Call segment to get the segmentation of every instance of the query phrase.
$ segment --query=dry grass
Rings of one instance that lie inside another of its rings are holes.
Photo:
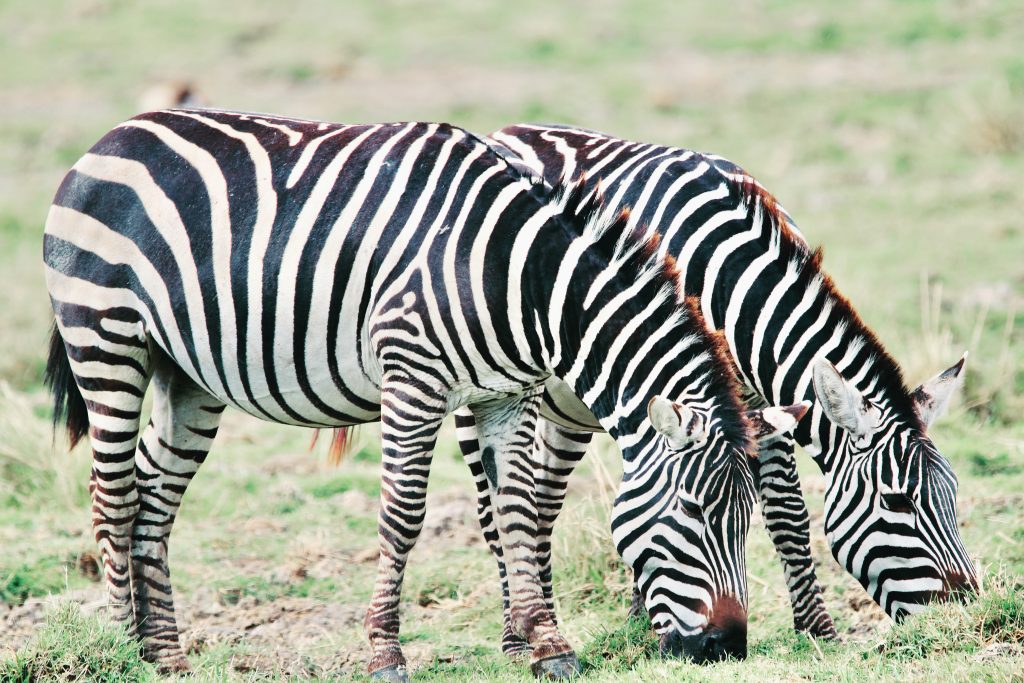
[[[90,460],[79,451],[68,453],[62,431],[54,434],[47,422],[39,417],[47,408],[45,397],[40,394],[28,394],[15,391],[8,383],[0,381],[0,451],[0,497],[6,500],[6,505],[20,506],[37,504],[43,499],[49,504],[76,510],[84,504],[84,483],[88,477]]]

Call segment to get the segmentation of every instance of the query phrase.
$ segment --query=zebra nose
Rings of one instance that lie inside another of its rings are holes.
[[[747,614],[745,608],[734,596],[729,595],[720,597],[714,601],[708,625],[701,637],[701,660],[710,662],[719,661],[728,658],[745,659],[747,652]]]
[[[745,659],[747,655],[746,628],[745,625],[741,626],[735,626],[725,629],[714,629],[707,632],[701,637],[701,652],[698,661],[703,662],[717,662],[728,658]]]
[[[721,661],[727,658],[745,659],[747,652],[747,614],[745,609],[735,597],[725,596],[713,601],[711,616],[707,625],[701,633],[684,636],[674,629],[666,632],[660,636],[660,651],[663,656],[674,657],[686,657],[699,664]]]
[[[747,653],[746,640],[746,629],[745,624],[741,627],[734,626],[726,629],[714,628],[697,635],[681,636],[678,632],[672,631],[660,636],[660,653],[665,657],[688,658],[698,665],[716,662],[729,658],[744,659]]]

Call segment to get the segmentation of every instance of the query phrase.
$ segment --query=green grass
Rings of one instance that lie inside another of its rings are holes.
[[[89,454],[53,448],[41,378],[50,313],[39,256],[47,205],[67,168],[110,127],[133,114],[150,86],[172,79],[190,80],[212,105],[340,121],[447,120],[484,133],[521,120],[574,123],[632,138],[718,152],[745,166],[776,194],[812,242],[826,246],[825,265],[916,384],[971,350],[963,398],[932,433],[960,478],[959,510],[964,540],[987,574],[988,593],[968,606],[949,605],[891,628],[831,559],[820,533],[822,479],[805,457],[800,468],[815,527],[813,546],[826,601],[846,642],[818,644],[792,633],[788,599],[774,552],[758,522],[748,540],[751,603],[749,660],[704,667],[660,660],[647,629],[625,622],[629,578],[611,546],[606,522],[617,457],[606,441],[580,469],[554,543],[557,601],[563,627],[587,666],[586,680],[1008,680],[1023,669],[1019,634],[1024,542],[1024,229],[1020,188],[1024,173],[1024,6],[1012,0],[968,3],[877,0],[852,5],[774,0],[729,7],[651,0],[637,2],[485,4],[455,0],[428,11],[390,0],[345,3],[299,0],[283,15],[270,4],[44,0],[0,5],[0,276],[0,602],[0,661],[56,667],[75,651],[92,662],[109,650],[106,665],[153,678],[113,629],[64,607],[39,627],[23,615],[41,616],[51,596],[88,603],[102,598],[102,589],[79,569],[78,558],[93,550],[86,490]],[[338,470],[325,466],[326,438],[309,452],[310,433],[228,414],[212,455],[187,494],[169,551],[178,601],[198,681],[361,679],[367,657],[360,617],[374,582],[379,458],[374,427],[364,429],[358,448]],[[429,530],[411,558],[405,591],[403,638],[417,680],[528,681],[529,673],[497,653],[502,621],[493,564],[473,525],[472,486],[448,430],[436,455],[428,508],[450,515]]]
[[[951,603],[932,607],[926,617],[908,620],[894,629],[879,649],[892,659],[909,660],[951,653],[975,654],[997,645],[1007,645],[1019,655],[1024,655],[1024,585],[1020,578],[997,575],[989,580],[989,586],[978,599],[965,604]]]
[[[48,614],[46,623],[33,643],[17,654],[13,659],[0,661],[0,682],[16,683],[91,681],[98,683],[134,683],[156,679],[151,666],[142,661],[139,644],[121,628],[111,625],[101,618],[83,615],[77,605],[68,603],[58,607]]]

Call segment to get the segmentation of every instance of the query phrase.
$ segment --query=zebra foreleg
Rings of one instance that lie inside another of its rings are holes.
[[[541,583],[539,549],[543,540],[537,502],[536,476],[539,466],[532,451],[536,435],[541,393],[539,389],[527,395],[471,407],[476,418],[480,449],[485,475],[492,479],[494,523],[498,531],[508,586],[508,623],[512,634],[526,641],[530,649],[531,670],[539,677],[568,678],[580,673],[579,663],[567,640],[560,634],[549,600]]]
[[[535,445],[536,468],[535,491],[538,509],[537,559],[539,577],[544,596],[554,618],[555,612],[553,597],[551,539],[554,525],[563,505],[569,477],[584,455],[592,438],[592,434],[564,428],[541,418],[536,434]],[[502,651],[511,658],[517,659],[529,656],[531,648],[524,638],[516,634],[512,626],[507,575],[492,502],[497,489],[494,457],[484,460],[477,432],[476,421],[469,409],[462,409],[456,413],[456,431],[460,446],[475,481],[478,498],[478,516],[485,540],[497,562],[502,588],[504,624],[502,638]]]
[[[455,414],[456,434],[465,460],[473,477],[477,492],[478,518],[485,541],[497,564],[502,593],[502,602],[504,622],[501,647],[504,654],[513,659],[524,659],[529,657],[531,649],[524,638],[514,633],[512,626],[509,598],[509,588],[502,548],[492,501],[496,491],[496,476],[493,457],[484,462],[478,436],[475,418],[469,408],[461,408]]]
[[[378,523],[380,557],[373,596],[364,621],[373,652],[368,670],[375,679],[396,683],[408,680],[406,662],[399,643],[400,616],[399,609],[403,579],[408,557],[416,542],[422,527],[425,513],[427,484],[436,437],[445,413],[445,400],[439,395],[424,395],[421,390],[404,384],[397,390],[384,390],[382,398],[381,433],[382,437],[381,504]]]
[[[144,657],[158,666],[163,673],[188,671],[190,667],[179,642],[168,563],[168,542],[182,497],[193,476],[205,460],[217,431],[225,405],[209,395],[177,368],[167,363],[158,365],[153,378],[154,396],[151,418],[139,445],[136,462],[140,509],[132,533],[132,569],[134,578],[138,632],[142,639]]]
[[[831,639],[837,636],[833,621],[826,608],[811,553],[808,511],[801,491],[792,441],[785,436],[777,439],[759,442],[759,457],[751,461],[755,484],[758,490],[764,521],[783,567],[792,605],[795,630],[820,638]]]
[[[554,526],[564,504],[569,478],[584,456],[593,437],[592,433],[565,428],[542,419],[536,434],[535,451],[539,461],[538,473],[536,482],[539,517],[538,558],[541,582],[547,603],[554,614],[552,570],[552,547],[551,540]]]

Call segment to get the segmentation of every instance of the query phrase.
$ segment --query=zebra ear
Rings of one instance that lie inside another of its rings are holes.
[[[707,434],[705,422],[701,415],[686,406],[655,395],[648,404],[648,417],[655,430],[666,437],[671,447],[678,450],[691,445],[703,445],[707,440]]]
[[[753,429],[753,435],[759,444],[784,435],[791,431],[805,415],[811,404],[808,400],[798,404],[778,407],[769,407],[764,409],[748,411],[746,416]]]
[[[813,367],[813,383],[816,396],[824,412],[828,419],[858,439],[868,436],[877,426],[877,411],[861,393],[839,373],[833,364],[826,359],[820,359]]]
[[[966,351],[956,364],[919,386],[911,395],[917,414],[926,428],[930,426],[936,419],[944,413],[952,397],[956,392],[963,380],[963,375],[962,371],[968,355]]]

